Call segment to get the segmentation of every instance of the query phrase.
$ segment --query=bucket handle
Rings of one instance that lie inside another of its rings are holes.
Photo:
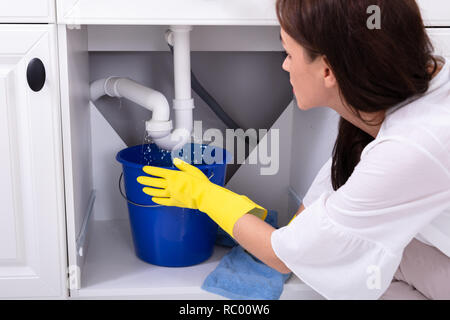
[[[123,172],[121,172],[119,179],[119,189],[120,193],[122,196],[127,202],[132,204],[136,206],[143,207],[160,207],[163,205],[144,205],[138,204],[128,199],[126,195],[124,193],[122,189]],[[208,178],[209,180],[214,176],[214,172],[212,172],[211,176]]]

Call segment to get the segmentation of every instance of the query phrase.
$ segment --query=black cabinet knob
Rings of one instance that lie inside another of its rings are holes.
[[[27,69],[27,81],[30,88],[32,90],[36,92],[40,91],[44,85],[46,78],[46,74],[44,65],[40,59],[36,58],[33,58],[29,63]]]

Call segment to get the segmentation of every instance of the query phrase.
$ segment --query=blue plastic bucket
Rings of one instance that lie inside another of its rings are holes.
[[[160,149],[154,144],[147,144],[130,147],[120,151],[115,159],[123,165],[123,173],[131,228],[136,256],[146,262],[156,265],[171,267],[180,267],[198,264],[208,259],[213,253],[218,227],[206,214],[196,210],[176,207],[162,206],[153,202],[150,197],[141,190],[145,187],[136,181],[138,176],[148,175],[141,170],[145,164],[175,170],[179,170],[173,165],[171,153]],[[225,181],[226,164],[230,158],[230,154],[226,150],[212,146],[196,144],[188,144],[178,151],[176,156],[200,169],[213,183],[223,186]],[[210,164],[211,155],[220,161]]]

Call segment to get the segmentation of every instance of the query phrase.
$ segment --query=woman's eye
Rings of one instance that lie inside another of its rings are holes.
[[[290,60],[291,56],[291,55],[285,51],[283,53],[285,58],[289,58]]]

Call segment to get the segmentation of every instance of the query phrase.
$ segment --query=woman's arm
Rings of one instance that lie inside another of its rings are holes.
[[[279,258],[275,254],[272,248],[271,241],[272,232],[276,230],[270,225],[254,215],[246,214],[239,219],[234,226],[233,233],[235,240],[245,249],[269,266],[278,271],[286,274],[291,272]]]
[[[235,240],[239,242],[239,244],[252,254],[272,268],[282,273],[286,274],[291,272],[281,260],[277,257],[272,248],[271,241],[272,232],[276,230],[271,226],[254,215],[246,214],[238,220],[234,226],[233,233]],[[304,206],[302,204],[296,215],[300,214],[304,210]]]

